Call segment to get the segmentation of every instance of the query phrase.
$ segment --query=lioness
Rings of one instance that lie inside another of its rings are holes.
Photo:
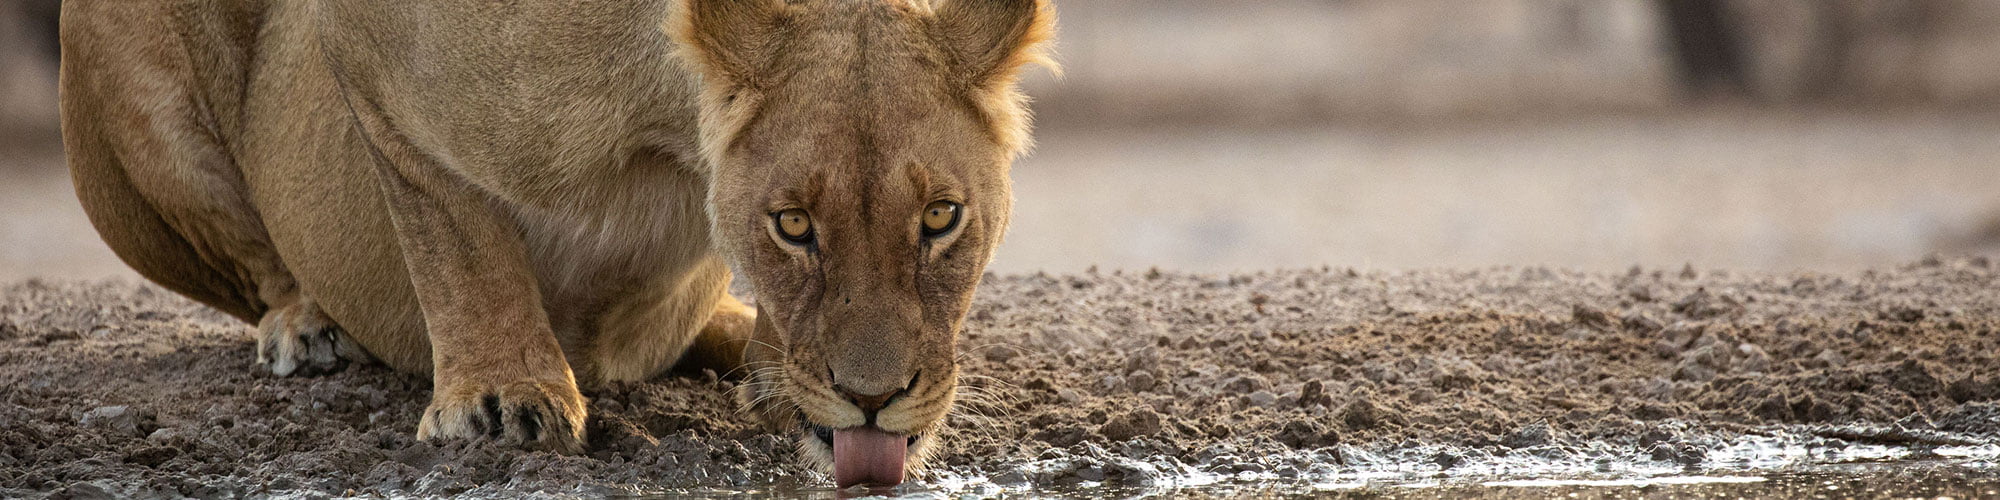
[[[1025,110],[1015,82],[1023,65],[1042,61],[1054,18],[1047,0],[668,0],[558,1],[161,0],[64,2],[61,22],[63,134],[79,196],[98,231],[123,260],[152,281],[257,325],[257,362],[277,375],[315,374],[367,359],[433,377],[434,391],[416,432],[419,438],[489,439],[572,454],[584,448],[585,385],[652,378],[683,361],[750,373],[740,399],[762,421],[798,436],[809,456],[832,467],[838,483],[893,483],[918,466],[954,401],[956,337],[976,284],[1010,218],[1009,166],[1027,141]],[[757,299],[754,311],[726,294],[732,267],[746,274]]]

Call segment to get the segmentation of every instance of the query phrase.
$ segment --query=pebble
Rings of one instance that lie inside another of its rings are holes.
[[[1546,423],[1539,422],[1522,427],[1503,439],[1501,444],[1511,448],[1525,448],[1545,445],[1551,442],[1552,438],[1551,430]]]
[[[1085,481],[1097,482],[1101,482],[1105,480],[1107,476],[1103,470],[1096,466],[1088,466],[1078,469],[1075,473],[1076,477]]]
[[[1120,392],[1127,388],[1127,380],[1123,377],[1116,375],[1106,375],[1099,380],[1099,389],[1105,392]]]
[[[1758,346],[1751,343],[1743,343],[1738,346],[1740,357],[1737,361],[1739,369],[1751,372],[1763,372],[1768,369],[1772,360],[1771,356]]]
[[[1275,406],[1278,402],[1278,397],[1269,391],[1260,390],[1248,394],[1246,398],[1251,406],[1263,408],[1267,408]]]
[[[1058,390],[1058,398],[1065,402],[1073,404],[1078,403],[1084,400],[1084,395],[1078,391],[1068,388],[1065,388]]]
[[[95,480],[97,481],[81,482],[70,485],[53,496],[78,500],[93,500],[100,499],[109,500],[122,497],[112,492],[113,482],[109,480]]]
[[[87,427],[104,427],[118,430],[131,434],[137,434],[139,430],[139,416],[127,406],[103,406],[91,410],[84,413],[79,420],[80,424]]]
[[[148,441],[156,443],[164,443],[176,440],[181,437],[183,433],[179,429],[163,427],[155,430],[146,437]]]
[[[1230,392],[1239,393],[1246,393],[1267,388],[1270,384],[1262,375],[1252,374],[1242,375],[1230,378],[1223,385],[1223,389]]]
[[[1014,485],[1027,483],[1028,479],[1024,473],[1019,470],[1010,470],[991,477],[990,479],[993,483],[1001,485]]]
[[[1157,382],[1156,378],[1150,371],[1142,370],[1137,370],[1132,372],[1125,380],[1126,386],[1131,390],[1140,392],[1149,391],[1153,389]]]

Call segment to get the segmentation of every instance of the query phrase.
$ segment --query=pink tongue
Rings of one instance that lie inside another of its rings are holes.
[[[835,431],[833,440],[834,476],[836,486],[843,489],[858,484],[886,487],[901,484],[903,477],[907,441],[904,437],[869,428],[853,428]]]

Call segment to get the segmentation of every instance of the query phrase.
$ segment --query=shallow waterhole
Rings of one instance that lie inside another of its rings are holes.
[[[2000,464],[1920,461],[1827,465],[1757,470],[1707,470],[1659,476],[1570,476],[1497,478],[1443,477],[1373,477],[1361,474],[1310,481],[1284,479],[1244,480],[1229,478],[1198,485],[1132,486],[1083,483],[1057,487],[1003,486],[989,483],[948,487],[932,484],[900,488],[894,492],[865,494],[836,491],[829,487],[798,487],[779,485],[738,490],[680,490],[630,498],[912,498],[916,499],[979,498],[1175,498],[1194,497],[1436,499],[1457,498],[1734,498],[1818,499],[1831,498],[1906,498],[1941,499],[2000,498]]]
[[[1709,447],[1698,464],[1683,465],[1641,457],[1618,458],[1601,453],[1526,453],[1470,459],[1447,468],[1415,458],[1459,451],[1444,447],[1422,447],[1374,452],[1350,448],[1342,450],[1350,464],[1321,463],[1295,469],[1299,473],[1235,472],[1228,465],[1208,470],[1167,457],[1142,457],[1135,463],[1173,466],[1156,468],[1137,481],[1037,481],[1050,470],[1076,467],[1090,455],[1055,451],[1045,458],[991,474],[942,471],[925,480],[888,491],[838,491],[819,482],[787,482],[735,489],[693,489],[664,491],[630,498],[837,498],[882,497],[928,499],[1010,498],[1373,498],[1386,499],[1501,498],[1772,498],[1784,499],[1901,498],[1945,499],[2000,498],[2000,444],[1929,446],[1894,446],[1802,440],[1777,435],[1741,438]],[[1303,452],[1297,457],[1261,457],[1268,462],[1294,462],[1322,455]]]

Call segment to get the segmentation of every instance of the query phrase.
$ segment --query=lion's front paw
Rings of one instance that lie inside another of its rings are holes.
[[[569,454],[581,453],[584,443],[585,401],[573,384],[565,382],[539,382],[526,380],[504,383],[470,380],[437,391],[421,419],[418,432],[418,439],[449,438],[490,439],[527,448]]]
[[[310,300],[301,300],[290,305],[270,310],[261,319],[258,326],[257,362],[279,376],[314,376],[342,371],[351,361],[366,362],[371,359],[365,350],[348,337],[342,329]]]

